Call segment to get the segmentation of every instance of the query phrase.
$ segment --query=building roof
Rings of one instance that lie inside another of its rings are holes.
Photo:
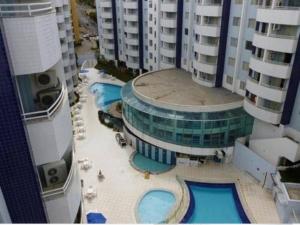
[[[235,103],[237,102],[242,103],[243,98],[242,97],[223,88],[211,88],[200,85],[193,81],[192,74],[180,69],[166,69],[168,70],[163,70],[147,73],[136,78],[133,83],[134,90],[138,97],[142,97],[143,100],[148,100],[152,103],[154,102],[162,104],[160,106],[167,105],[197,107],[223,105]]]

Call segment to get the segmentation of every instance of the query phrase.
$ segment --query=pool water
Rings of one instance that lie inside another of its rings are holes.
[[[173,193],[167,191],[161,190],[152,190],[145,194],[141,200],[140,201],[137,210],[138,218],[138,222],[141,223],[155,223],[153,224],[161,223],[165,220],[171,211],[176,201],[176,199]]]
[[[186,182],[188,186],[190,193],[191,197],[191,201],[189,209],[190,213],[189,218],[183,222],[192,223],[250,223],[242,207],[235,188],[235,184],[211,184],[191,182]]]
[[[90,90],[92,93],[96,95],[96,103],[97,107],[101,109],[102,111],[107,112],[107,111],[112,103],[117,101],[121,100],[121,89],[122,87],[117,85],[102,83],[93,83],[95,84],[91,85]]]
[[[136,168],[137,167],[140,170],[144,171],[148,171],[154,173],[160,173],[165,172],[169,170],[174,167],[172,165],[164,164],[148,158],[139,153],[135,153],[135,154],[133,157],[132,162]]]

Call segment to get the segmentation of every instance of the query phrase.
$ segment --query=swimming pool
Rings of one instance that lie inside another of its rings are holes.
[[[175,195],[171,192],[163,190],[151,190],[144,195],[138,203],[137,210],[137,217],[138,223],[155,223],[153,224],[161,223],[166,219],[171,212],[175,204],[176,200]]]
[[[132,165],[137,169],[143,172],[149,171],[150,172],[156,174],[165,172],[173,168],[173,165],[164,164],[148,158],[139,153],[134,153],[134,154],[131,161]]]
[[[122,87],[118,85],[109,84],[105,83],[95,83],[91,85],[90,90],[92,93],[96,95],[96,103],[97,107],[106,112],[109,108],[110,105],[114,102],[121,100],[121,89]]]
[[[189,181],[185,181],[188,187],[190,195],[190,204],[187,212],[184,218],[181,222],[184,223],[250,223],[250,222],[242,206],[234,183],[224,184],[202,183]]]

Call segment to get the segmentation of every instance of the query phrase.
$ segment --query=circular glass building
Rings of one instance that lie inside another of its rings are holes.
[[[217,149],[225,152],[234,145],[235,139],[251,134],[253,123],[253,118],[243,110],[242,106],[243,102],[243,98],[223,88],[211,88],[202,86],[196,83],[192,79],[191,74],[179,69],[168,69],[159,71],[147,73],[138,77],[124,86],[122,90],[123,110],[123,118],[125,126],[125,134],[137,151],[150,158],[165,163],[175,163],[176,153],[181,153],[196,156],[205,156],[214,155]]]

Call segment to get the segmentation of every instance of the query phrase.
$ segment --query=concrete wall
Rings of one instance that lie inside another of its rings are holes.
[[[247,172],[263,184],[265,179],[265,183],[264,187],[267,188],[271,189],[273,184],[273,183],[272,179],[270,175],[271,173],[275,173],[276,169],[276,167],[272,165],[268,162],[259,156],[258,155],[243,144],[236,140],[235,147],[233,160],[233,164],[239,169]]]

